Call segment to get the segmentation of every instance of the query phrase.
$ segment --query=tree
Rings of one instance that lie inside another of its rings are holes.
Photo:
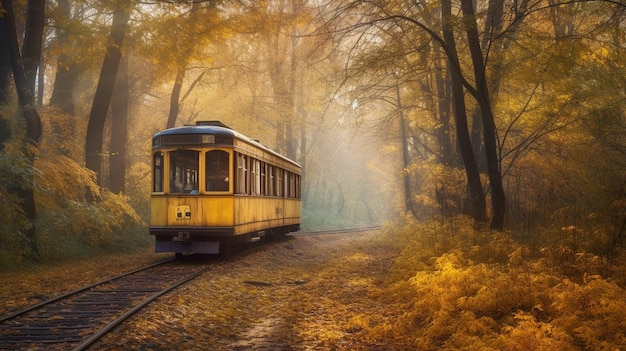
[[[110,151],[109,164],[109,188],[112,192],[117,194],[125,192],[126,174],[129,113],[129,90],[128,59],[122,56],[120,67],[118,71],[111,103],[111,135],[109,151]]]
[[[29,0],[27,4],[27,19],[26,26],[28,29],[25,33],[22,51],[22,56],[25,76],[31,95],[35,96],[35,83],[37,75],[37,71],[40,65],[41,60],[42,44],[45,19],[45,0]]]
[[[258,20],[248,24],[256,31],[255,35],[262,44],[260,54],[263,73],[267,75],[272,95],[274,110],[270,123],[274,126],[278,147],[291,159],[297,159],[298,128],[297,103],[298,86],[296,76],[306,53],[302,46],[303,42],[299,26],[300,19],[309,16],[309,6],[304,1],[273,1],[271,6],[254,2],[247,4],[248,19]]]
[[[483,58],[483,53],[480,46],[478,30],[473,5],[471,0],[461,0],[461,5],[463,13],[463,17],[471,59],[473,64],[475,87],[473,95],[478,102],[482,118],[482,122],[483,142],[485,146],[486,158],[491,191],[492,215],[491,228],[497,230],[502,230],[504,225],[504,219],[506,206],[505,201],[505,197],[500,169],[496,131],[487,79],[485,73],[485,66]],[[498,3],[494,1],[490,4]]]
[[[9,0],[2,0],[2,4],[5,13],[4,20],[5,32],[7,36],[7,46],[10,57],[11,66],[19,103],[22,110],[25,126],[25,133],[29,142],[36,144],[39,140],[41,136],[41,122],[34,104],[34,98],[31,90],[29,89],[22,58],[18,45],[17,31],[15,24],[15,18],[12,5]],[[32,27],[26,27],[26,34],[30,31]],[[36,23],[33,22],[32,25],[36,27]],[[31,36],[33,41],[35,41],[34,36]],[[41,44],[41,37],[38,42]]]
[[[393,60],[397,57],[404,57],[414,51],[421,50],[428,46],[407,44],[407,50],[394,52],[392,47],[378,44],[386,39],[395,43],[401,41],[393,38],[401,38],[409,42],[423,42],[419,36],[424,33],[444,52],[446,58],[448,75],[439,74],[438,96],[443,98],[436,99],[438,103],[452,102],[458,148],[461,154],[466,174],[472,217],[479,222],[486,221],[485,197],[477,163],[470,138],[465,100],[465,90],[475,91],[466,78],[461,65],[455,37],[456,19],[452,14],[451,1],[443,0],[441,4],[440,20],[443,30],[443,36],[436,31],[437,24],[429,22],[427,16],[432,13],[420,5],[387,4],[376,2],[346,2],[337,12],[348,12],[352,10],[356,13],[368,13],[367,17],[362,15],[357,25],[347,24],[344,30],[355,32],[364,28],[371,28],[371,32],[376,34],[362,35],[359,39],[363,46],[370,45],[384,53],[391,52],[395,54],[387,54],[391,61],[369,60],[372,64],[374,70],[381,65],[398,66],[398,62]],[[439,61],[429,56],[400,66],[415,71],[427,69],[426,63]],[[440,130],[439,138],[443,151],[448,150],[445,130]],[[445,106],[441,106],[439,116],[444,122],[448,115]],[[448,85],[451,93],[449,100],[444,99]],[[451,163],[455,158],[441,154]],[[450,85],[440,81],[445,78],[450,79]],[[426,80],[426,78],[419,78],[414,74],[417,81]],[[372,54],[366,50],[362,55]],[[450,125],[442,122],[438,125]],[[359,9],[363,6],[368,9]]]
[[[4,105],[10,101],[10,72],[12,71],[11,64],[11,58],[9,50],[7,26],[5,23],[7,20],[7,15],[2,15],[0,18],[0,105]],[[4,150],[4,143],[9,139],[11,134],[9,122],[6,118],[0,118],[0,151]]]
[[[76,79],[76,66],[65,52],[65,50],[61,50],[57,58],[56,71],[52,93],[50,100],[50,105],[57,107],[63,112],[69,115],[74,115],[75,111],[73,94],[74,90],[74,83]],[[58,13],[57,24],[55,28],[55,33],[56,41],[59,46],[65,45],[69,45],[69,36],[66,29],[60,24],[68,21],[70,17],[70,0],[57,0]]]
[[[89,119],[86,136],[85,149],[85,159],[86,167],[95,173],[98,177],[98,184],[102,184],[102,179],[103,141],[105,123],[109,107],[122,54],[122,46],[128,27],[128,23],[130,15],[130,0],[115,2],[115,7],[112,20],[110,36],[111,42],[107,45],[106,52],[102,65],[100,76],[94,97]]]
[[[479,174],[477,162],[473,151],[468,127],[467,118],[463,88],[463,77],[460,71],[460,63],[458,57],[454,36],[451,1],[449,0],[442,0],[442,11],[443,33],[451,75],[452,99],[453,103],[456,129],[456,134],[465,168],[472,207],[472,214],[474,219],[480,222],[486,221],[485,204],[485,200]]]
[[[141,40],[136,42],[135,54],[143,55],[155,64],[155,68],[159,70],[160,80],[169,85],[171,81],[167,119],[162,128],[171,128],[181,123],[185,123],[194,118],[189,118],[181,116],[186,98],[191,96],[194,89],[202,86],[216,58],[209,54],[212,46],[217,45],[229,35],[229,29],[225,24],[222,12],[221,1],[211,0],[183,3],[157,2],[141,8],[138,14],[138,32],[150,32],[147,37],[140,34]]]
[[[187,40],[183,41],[175,40],[170,44],[173,44],[174,63],[176,73],[170,99],[170,108],[167,121],[166,128],[174,128],[179,114],[181,101],[180,99],[186,71],[190,62],[193,58],[192,53],[199,48],[200,41],[194,40]],[[197,25],[200,17],[199,13],[200,9],[200,2],[194,2],[191,6],[188,17],[185,17],[184,23],[180,23],[177,27],[182,29],[179,34],[183,37],[190,34],[191,28]]]
[[[409,172],[408,170],[410,166],[409,145],[408,143],[406,122],[402,111],[402,107],[399,84],[396,88],[397,101],[399,113],[400,135],[402,152],[403,178],[405,211],[415,217],[416,212],[413,203]]]
[[[32,92],[29,88],[23,63],[23,59],[18,46],[18,41],[14,11],[11,1],[7,0],[1,1],[4,14],[2,18],[3,29],[2,33],[6,34],[6,46],[8,50],[21,113],[20,118],[25,122],[20,124],[24,129],[25,140],[23,147],[24,153],[32,166],[34,162],[35,153],[32,147],[39,142],[42,130],[40,117],[35,107]],[[25,179],[23,183],[14,190],[20,199],[22,208],[26,217],[30,222],[31,226],[25,231],[32,253],[37,255],[37,234],[35,224],[37,214],[32,182]],[[37,39],[36,34],[44,24],[33,21],[25,29],[31,43],[41,43],[41,36]],[[43,21],[42,15],[38,20]],[[37,61],[35,67],[39,65]]]
[[[10,93],[10,72],[12,71],[11,64],[11,58],[9,48],[7,26],[6,22],[8,17],[3,13],[0,17],[0,104],[4,104],[9,101]],[[4,128],[1,130],[8,130],[8,125]],[[3,135],[7,133],[6,132],[1,134]],[[1,119],[0,123],[2,123]]]

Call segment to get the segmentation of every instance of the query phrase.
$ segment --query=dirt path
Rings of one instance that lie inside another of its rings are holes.
[[[379,289],[394,256],[393,250],[380,244],[376,232],[354,234],[297,236],[260,247],[236,256],[227,262],[219,263],[202,278],[164,298],[159,305],[148,309],[96,345],[97,350],[169,350],[173,349],[188,350],[374,350],[394,349],[391,345],[370,344],[360,332],[365,324],[384,320],[384,308],[378,303]]]

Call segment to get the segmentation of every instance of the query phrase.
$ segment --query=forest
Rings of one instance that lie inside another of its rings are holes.
[[[542,334],[546,344],[518,344],[508,349],[561,349],[571,347],[611,350],[626,346],[625,325],[615,311],[624,311],[626,211],[626,2],[622,0],[411,0],[150,0],[1,0],[0,35],[0,268],[10,268],[25,262],[50,262],[152,245],[147,230],[151,178],[150,137],[160,130],[201,120],[219,120],[300,163],[303,173],[303,230],[383,225],[402,250],[394,270],[392,295],[409,303],[403,322],[372,331],[372,338],[402,334],[419,327],[417,318],[440,322],[440,328],[432,339],[416,338],[414,346],[434,347],[456,335],[443,326],[461,315],[473,321],[463,338],[494,328],[480,316],[492,317],[513,339]],[[518,286],[529,281],[542,289],[545,302]],[[581,305],[589,307],[575,315],[554,315]],[[450,300],[432,301],[451,285]],[[611,334],[600,334],[601,325],[610,325]],[[513,321],[503,322],[511,311],[516,313]],[[512,306],[502,311],[495,301]],[[559,328],[549,324],[561,317]]]

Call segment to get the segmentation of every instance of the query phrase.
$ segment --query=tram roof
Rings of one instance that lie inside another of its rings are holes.
[[[156,133],[153,137],[153,147],[193,146],[222,145],[233,145],[233,140],[238,140],[243,141],[283,159],[299,167],[298,163],[284,156],[262,144],[257,140],[246,136],[236,131],[219,121],[201,121],[194,125],[188,125],[167,129]],[[190,138],[170,138],[177,135],[184,136],[198,136]],[[215,137],[206,139],[202,138],[203,135]],[[166,139],[169,142],[163,143]]]

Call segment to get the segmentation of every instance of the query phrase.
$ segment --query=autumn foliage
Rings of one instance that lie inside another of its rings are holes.
[[[145,309],[96,345],[96,349],[204,349],[221,350],[267,348],[307,350],[616,350],[625,346],[623,311],[626,303],[623,269],[593,255],[580,252],[576,261],[558,258],[541,250],[535,252],[504,234],[493,236],[490,231],[476,230],[465,217],[448,223],[415,223],[410,220],[389,224],[384,229],[365,233],[298,236],[251,249],[223,262],[214,261],[210,270],[200,278],[169,294]],[[80,265],[69,264],[41,267],[39,272],[2,275],[0,310],[9,311],[33,302],[28,300],[40,295],[54,296],[75,287],[145,264],[158,257],[145,251],[140,254],[112,255],[115,259],[103,265],[101,259],[79,260]],[[444,236],[452,239],[443,245],[433,245]]]
[[[110,119],[102,127],[104,142],[98,156],[103,166],[99,175],[85,168],[85,139],[94,92],[111,27],[108,2],[48,2],[46,43],[43,47],[38,109],[44,128],[40,144],[26,147],[14,88],[0,89],[0,137],[13,130],[0,151],[0,268],[20,269],[24,260],[50,262],[149,246],[151,238],[147,233],[151,175],[150,136],[168,124],[178,125],[216,118],[301,163],[303,171],[302,227],[308,230],[370,225],[392,220],[379,238],[349,254],[315,246],[297,253],[285,248],[272,264],[290,267],[292,281],[307,277],[306,291],[293,286],[273,293],[287,301],[281,310],[301,338],[317,347],[347,349],[357,344],[377,348],[391,342],[396,349],[539,350],[612,350],[625,348],[626,226],[626,87],[623,1],[292,1],[213,1],[128,3],[131,18],[123,46],[122,102],[113,105],[124,111],[129,133],[122,135]],[[249,327],[258,315],[237,316],[248,298],[272,306],[261,288],[224,275],[219,293],[207,281],[170,301],[172,310],[182,310],[198,320],[186,319],[182,312],[159,310],[137,324],[141,335],[161,337],[179,323],[192,323],[194,337],[206,332],[228,337],[227,323]],[[109,192],[111,169],[105,164],[115,155],[110,140],[126,140],[124,191]],[[19,191],[33,188],[38,218],[27,218]],[[398,257],[379,264],[365,251],[385,248]],[[274,266],[254,263],[239,268],[271,276]],[[206,313],[196,296],[228,306]],[[494,200],[494,175],[501,180],[506,199]],[[468,40],[467,25],[478,25],[480,38]],[[500,218],[493,232],[477,219]],[[187,335],[177,334],[181,348],[194,348]],[[496,140],[485,139],[484,127],[496,127]],[[26,13],[27,1],[13,1],[18,14]],[[453,94],[452,77],[465,79]],[[491,123],[479,123],[490,109],[493,114]],[[478,83],[487,83],[489,90],[477,95]],[[27,28],[26,18],[20,15],[18,28]],[[475,16],[461,10],[475,4]],[[6,68],[0,83],[11,82]],[[460,122],[467,122],[469,131],[459,131]],[[441,29],[454,26],[447,37]],[[363,305],[343,307],[357,300]],[[360,341],[343,343],[349,336]],[[475,161],[462,160],[473,153]]]
[[[9,142],[6,153],[0,153],[0,194],[2,198],[0,232],[0,239],[4,243],[0,248],[0,266],[9,266],[19,262],[25,257],[34,257],[45,261],[77,257],[104,251],[127,249],[148,243],[144,220],[137,213],[127,195],[111,193],[97,185],[93,174],[77,161],[81,159],[82,149],[76,146],[76,132],[81,130],[81,121],[73,117],[61,114],[49,108],[43,114],[46,136],[39,146],[38,156],[33,167],[28,163],[17,146],[17,141]],[[17,184],[33,179],[38,214],[36,223],[38,252],[32,252],[22,232],[31,225],[24,216],[19,205],[19,199],[9,191]],[[98,194],[98,201],[89,201],[87,193]]]
[[[558,248],[545,247],[535,251],[511,238],[510,233],[493,233],[476,229],[465,219],[459,218],[446,224],[437,223],[419,224],[408,221],[402,230],[387,229],[388,240],[392,238],[401,246],[401,252],[389,276],[388,286],[378,297],[382,303],[395,306],[398,318],[369,326],[367,337],[372,340],[400,340],[409,348],[425,350],[457,349],[470,350],[572,350],[576,349],[611,350],[623,348],[626,343],[626,322],[623,317],[626,303],[624,287],[626,283],[623,265],[626,256],[622,251],[613,265],[602,257],[579,250],[575,252],[565,245]]]

